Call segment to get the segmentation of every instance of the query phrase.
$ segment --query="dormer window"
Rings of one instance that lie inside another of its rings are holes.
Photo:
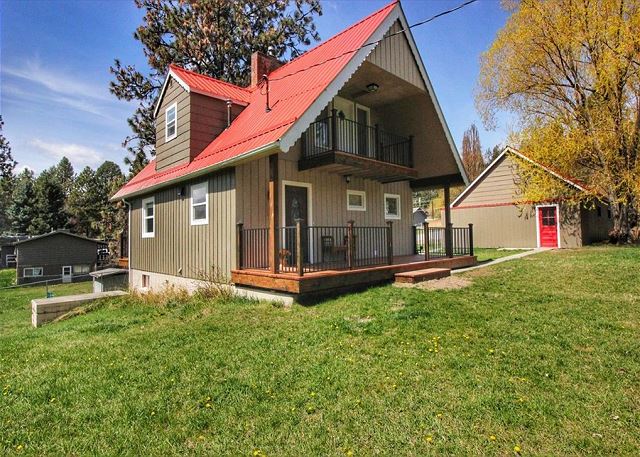
[[[165,123],[166,127],[165,132],[165,141],[167,142],[177,137],[177,103],[174,103],[165,110]]]

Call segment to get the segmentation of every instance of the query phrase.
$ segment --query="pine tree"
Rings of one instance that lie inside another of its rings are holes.
[[[124,176],[119,166],[113,162],[109,161],[105,161],[95,172],[95,180],[97,187],[97,193],[100,204],[100,211],[99,220],[94,223],[93,228],[100,239],[106,239],[111,238],[118,234],[124,229],[125,217],[124,210],[120,205],[110,202],[109,198],[121,187],[124,182]]]
[[[0,233],[4,232],[10,229],[10,219],[8,211],[10,200],[15,179],[14,174],[15,167],[17,163],[12,156],[10,144],[2,132],[4,123],[0,115]]]
[[[484,159],[487,166],[488,165],[496,159],[502,152],[504,148],[499,145],[496,145],[492,148],[487,148],[484,155]]]
[[[65,209],[65,196],[63,187],[58,180],[55,171],[55,166],[42,172],[34,182],[36,214],[29,229],[30,234],[40,234],[52,231],[66,228],[68,220],[68,216]]]
[[[94,231],[92,223],[98,220],[100,212],[100,203],[98,199],[96,190],[95,173],[90,167],[85,167],[77,176],[69,196],[68,205],[70,216],[70,226],[74,232],[90,237],[94,235]]]
[[[70,161],[64,156],[60,161],[54,168],[53,172],[56,180],[62,187],[66,200],[70,193],[73,183],[75,177],[75,173],[72,165]]]
[[[221,79],[235,84],[246,85],[249,80],[251,54],[256,51],[268,53],[280,59],[295,56],[301,52],[301,45],[309,45],[311,41],[319,39],[314,22],[315,15],[322,15],[322,10],[318,0],[264,0],[242,1],[213,0],[205,2],[188,2],[180,0],[135,0],[136,6],[144,11],[143,24],[136,29],[133,37],[142,44],[150,72],[145,74],[132,65],[122,64],[117,58],[110,69],[115,79],[110,85],[110,90],[119,99],[138,102],[138,106],[128,122],[133,133],[122,142],[132,156],[125,159],[131,176],[141,169],[147,162],[147,153],[155,154],[155,130],[152,112],[169,64],[174,63],[203,74]]]
[[[11,231],[17,234],[25,234],[30,233],[30,228],[33,219],[36,213],[35,205],[34,176],[32,170],[26,169],[16,177],[15,183],[12,194],[10,203],[8,209],[8,213],[11,224]]]

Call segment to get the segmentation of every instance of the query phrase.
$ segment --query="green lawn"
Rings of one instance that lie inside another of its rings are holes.
[[[511,455],[517,445],[523,455],[635,455],[640,447],[640,283],[638,275],[640,249],[592,248],[546,252],[465,274],[474,284],[461,290],[433,291],[386,286],[332,300],[316,306],[287,308],[241,300],[226,302],[170,301],[164,305],[140,304],[131,299],[114,300],[94,312],[35,330],[30,328],[28,300],[36,291],[0,292],[0,384],[3,389],[0,406],[0,449],[5,453],[81,455],[121,454],[136,455],[204,454],[213,455]]]
[[[477,258],[478,262],[488,261],[524,252],[527,250],[520,250],[512,249],[514,250],[509,250],[490,248],[474,248],[474,254]]]

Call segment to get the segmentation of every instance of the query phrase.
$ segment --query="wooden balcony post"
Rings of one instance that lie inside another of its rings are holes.
[[[417,230],[417,226],[413,225],[412,225],[411,229],[413,244],[413,250],[415,256],[419,253],[418,249]]]
[[[268,252],[269,270],[273,273],[278,273],[279,266],[278,251],[277,221],[278,207],[278,155],[274,154],[269,157],[269,171],[268,194],[269,203],[268,224]]]
[[[393,222],[391,221],[387,221],[387,257],[388,257],[387,261],[389,265],[393,265]]]
[[[413,142],[414,136],[410,134],[409,139],[408,159],[408,165],[411,169],[412,168],[414,167],[413,156],[413,146],[414,140]]]
[[[474,255],[473,236],[473,223],[469,223],[469,238],[468,236],[469,242],[469,255],[472,256]]]
[[[330,150],[332,151],[336,151],[337,149],[337,138],[338,134],[337,129],[337,111],[334,107],[331,111],[331,116],[330,120],[331,126],[331,139]]]
[[[238,221],[236,228],[236,269],[241,270],[243,266],[242,258],[243,256],[243,238],[242,240],[243,234],[243,223]]]
[[[430,260],[430,256],[429,235],[429,226],[428,222],[424,221],[423,224],[423,228],[424,234],[423,232],[424,242],[424,253],[425,261],[426,261]]]
[[[445,223],[445,252],[448,257],[453,257],[453,240],[452,235],[453,235],[451,219],[451,211],[450,204],[451,206],[450,195],[450,187],[447,183],[444,188],[444,201]]]
[[[351,220],[347,222],[347,263],[348,269],[353,269],[353,257],[354,249],[353,242],[354,244],[353,232],[354,222],[355,221]]]
[[[297,272],[299,276],[303,276],[304,273],[303,268],[303,261],[304,257],[303,253],[302,232],[302,219],[296,219],[296,264]]]

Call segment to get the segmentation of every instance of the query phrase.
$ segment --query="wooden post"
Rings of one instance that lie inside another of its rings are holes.
[[[473,223],[469,223],[469,254],[470,256],[474,256],[473,235]]]
[[[331,125],[331,139],[330,150],[334,152],[337,148],[337,111],[334,107],[331,111],[331,117],[330,121]]]
[[[243,248],[242,250],[243,242],[242,238],[243,236],[243,223],[238,221],[236,228],[236,268],[241,271],[243,264],[242,260],[243,252]]]
[[[415,256],[416,255],[419,253],[418,249],[417,230],[417,226],[413,225],[412,226],[411,228],[412,230],[413,250]]]
[[[387,261],[389,265],[393,265],[393,228],[392,230],[393,222],[388,220],[387,225],[387,257],[388,257]]]
[[[269,157],[269,171],[268,194],[269,203],[268,224],[269,231],[268,236],[268,259],[270,272],[274,273],[278,273],[279,266],[278,255],[277,217],[278,211],[278,200],[277,196],[278,178],[278,155],[274,154]]]
[[[304,257],[303,254],[302,231],[302,220],[297,218],[295,222],[296,224],[296,264],[297,272],[299,276],[303,276],[304,273],[303,268],[303,261]]]
[[[354,250],[353,241],[354,243],[353,234],[353,230],[354,222],[355,221],[351,220],[347,222],[347,263],[348,269],[353,269],[353,256]]]
[[[453,245],[451,216],[450,199],[450,187],[447,183],[444,188],[444,199],[445,221],[445,252],[448,257],[453,257]]]
[[[428,222],[424,221],[423,223],[423,227],[424,233],[423,232],[424,240],[424,251],[425,261],[426,261],[430,260],[430,256],[429,235],[429,226]]]

